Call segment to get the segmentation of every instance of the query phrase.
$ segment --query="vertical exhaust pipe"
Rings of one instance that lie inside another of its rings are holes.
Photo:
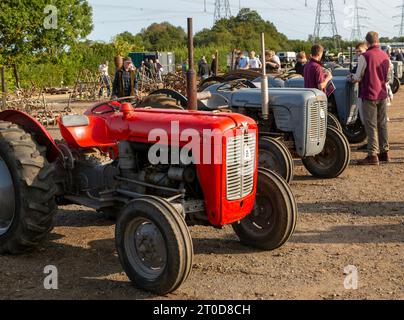
[[[193,22],[192,18],[188,18],[188,60],[189,68],[187,74],[187,86],[188,106],[188,110],[197,110],[197,86],[196,73],[194,69],[194,54],[193,31]]]
[[[262,117],[265,121],[269,119],[269,102],[268,81],[268,77],[266,71],[266,67],[265,46],[265,35],[263,32],[261,35],[262,58],[262,81],[261,86],[262,94],[261,92],[262,104]]]

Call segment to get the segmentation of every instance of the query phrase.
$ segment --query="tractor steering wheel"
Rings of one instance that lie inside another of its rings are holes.
[[[117,106],[111,103],[115,102],[128,101],[138,100],[140,98],[136,96],[129,96],[127,97],[119,98],[111,100],[107,102],[105,101],[100,103],[93,107],[91,111],[93,113],[91,114],[99,115],[116,112],[120,110],[120,107]],[[103,106],[107,106],[111,109],[97,112],[96,110]]]
[[[92,114],[96,115],[100,115],[110,113],[116,112],[120,110],[120,108],[119,107],[114,105],[110,102],[105,104],[95,106],[92,110]],[[104,107],[106,106],[110,108],[110,109],[101,111],[97,111],[95,110],[100,107]]]

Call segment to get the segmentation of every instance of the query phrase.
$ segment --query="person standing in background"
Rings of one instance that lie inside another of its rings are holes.
[[[156,64],[155,62],[156,68],[156,75],[157,81],[162,82],[163,82],[162,75],[162,74],[164,70],[164,69],[159,60],[160,59],[156,59]]]
[[[210,66],[211,70],[210,70],[212,75],[215,76],[216,76],[216,70],[217,66],[216,55],[213,54],[212,57],[211,68]]]
[[[262,68],[262,62],[256,57],[256,53],[255,51],[251,51],[249,57],[249,68],[252,69],[258,69]]]
[[[203,80],[207,79],[210,75],[210,69],[208,64],[206,60],[207,59],[202,59],[202,61],[200,61],[198,68],[198,76]]]
[[[267,72],[271,73],[275,72],[279,72],[281,69],[281,63],[280,58],[276,55],[274,51],[270,50],[271,51],[266,51],[266,66]]]
[[[245,56],[243,51],[240,51],[239,55],[238,68],[238,69],[245,70],[249,69],[249,58]]]
[[[137,84],[136,69],[134,66],[131,58],[128,57],[124,59],[123,67],[116,72],[115,77],[113,83],[113,89],[112,96],[118,98],[135,96],[137,92]]]
[[[107,90],[108,97],[112,96],[111,95],[111,89],[109,71],[109,62],[107,61],[99,66],[99,72],[101,76],[101,87],[99,93],[99,98],[103,97],[104,93],[104,88],[108,89]]]
[[[184,60],[184,62],[182,64],[182,74],[184,78],[186,78],[189,67],[189,65],[188,60]]]
[[[297,58],[297,62],[294,69],[298,75],[304,76],[304,68],[307,62],[306,52],[302,51],[298,53]]]

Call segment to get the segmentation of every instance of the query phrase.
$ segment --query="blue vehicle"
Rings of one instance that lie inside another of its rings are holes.
[[[357,103],[358,91],[358,85],[352,83],[347,80],[347,76],[351,73],[348,68],[337,68],[332,71],[333,75],[333,82],[336,88],[333,94],[328,97],[328,112],[336,116],[342,127],[342,130],[350,143],[355,144],[364,142],[366,139],[366,134],[365,129],[359,116]],[[284,82],[285,87],[292,88],[304,88],[304,78],[292,78]]]

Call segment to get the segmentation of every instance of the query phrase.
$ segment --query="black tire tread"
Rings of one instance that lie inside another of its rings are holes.
[[[9,122],[4,121],[0,121],[0,148],[2,152],[8,155],[8,160],[14,168],[17,176],[14,180],[18,178],[18,194],[16,194],[17,204],[19,208],[19,218],[17,222],[14,222],[9,231],[4,235],[0,237],[0,254],[18,254],[30,251],[39,245],[53,228],[53,218],[57,209],[55,198],[57,188],[53,178],[55,167],[46,160],[44,152],[46,149],[40,147],[33,137],[22,128]]]
[[[170,265],[170,268],[179,270],[176,275],[178,277],[170,280],[170,284],[164,283],[149,285],[140,283],[136,283],[135,278],[130,276],[130,271],[124,256],[123,248],[121,244],[124,234],[124,226],[122,225],[126,219],[126,215],[130,214],[130,211],[123,210],[121,215],[118,219],[116,230],[116,234],[117,248],[121,262],[130,279],[142,288],[159,294],[164,295],[174,291],[184,282],[185,282],[191,272],[193,260],[193,252],[192,239],[188,228],[183,218],[178,213],[173,206],[166,201],[160,198],[152,196],[145,196],[131,202],[128,206],[137,201],[141,201],[157,208],[160,212],[164,212],[164,218],[171,229],[177,235],[176,237],[180,236],[182,241],[178,242],[180,252],[179,261],[176,261],[176,265]],[[175,241],[174,238],[166,241]]]
[[[283,178],[276,173],[264,168],[259,168],[259,174],[264,177],[271,180],[274,190],[270,190],[277,195],[277,199],[283,199],[286,211],[281,214],[286,216],[286,224],[280,238],[276,239],[270,238],[265,241],[254,237],[250,237],[248,233],[245,232],[241,223],[236,223],[232,225],[235,232],[239,238],[241,243],[245,245],[263,250],[274,250],[279,248],[287,242],[293,234],[297,225],[298,213],[297,205],[293,194],[290,187]]]
[[[333,170],[326,172],[318,169],[318,165],[314,157],[308,157],[302,159],[303,164],[308,171],[315,177],[323,179],[331,179],[339,177],[346,169],[350,162],[351,156],[351,152],[349,143],[347,139],[343,133],[336,129],[332,127],[327,127],[327,137],[333,136],[333,138],[339,140],[341,148],[336,156],[343,156],[342,160],[338,163],[339,165]],[[313,163],[316,163],[314,166]]]
[[[272,148],[274,148],[274,147],[281,153],[283,158],[285,162],[285,171],[286,171],[285,175],[281,175],[285,180],[287,183],[291,183],[293,181],[294,175],[294,163],[293,158],[290,152],[286,146],[280,141],[276,139],[269,137],[261,137],[260,140],[261,144],[260,149],[264,148],[268,151],[271,152]],[[274,170],[271,168],[265,168],[270,170]]]

